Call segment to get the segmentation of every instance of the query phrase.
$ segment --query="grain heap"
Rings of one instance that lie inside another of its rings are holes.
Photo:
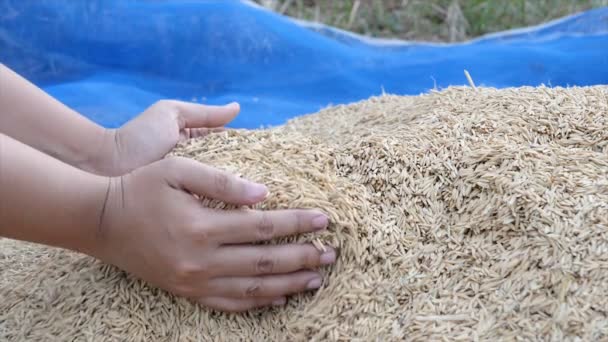
[[[321,238],[325,244],[341,248],[338,263],[325,271],[325,283],[319,292],[292,297],[286,308],[264,310],[237,315],[226,315],[203,309],[150,287],[113,268],[69,252],[0,239],[0,340],[96,339],[144,341],[349,339],[376,340],[567,339],[578,337],[588,341],[608,338],[608,87],[568,88],[540,88],[496,89],[453,88],[416,97],[381,96],[353,105],[333,107],[270,130],[226,132],[179,146],[172,154],[187,156],[268,184],[272,195],[261,208],[314,207],[327,211],[333,224]]]

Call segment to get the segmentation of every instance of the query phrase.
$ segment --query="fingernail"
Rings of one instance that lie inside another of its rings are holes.
[[[272,303],[272,305],[277,306],[281,306],[285,304],[286,302],[286,298],[284,297],[280,297],[282,298],[275,299]]]
[[[232,102],[227,105],[225,106],[230,107],[237,107],[240,105],[236,102]]]
[[[266,198],[268,194],[268,190],[265,186],[260,184],[253,183],[249,185],[248,190],[248,196],[252,198],[258,199],[259,198]]]
[[[315,217],[314,217],[312,221],[313,228],[320,230],[326,228],[328,224],[328,217],[324,215],[319,215]]]
[[[320,261],[321,265],[326,265],[333,264],[336,260],[336,252],[333,250],[328,250],[327,252],[323,253],[320,257]]]
[[[321,278],[315,278],[310,281],[309,281],[307,285],[307,289],[318,289],[321,285],[322,281]]]

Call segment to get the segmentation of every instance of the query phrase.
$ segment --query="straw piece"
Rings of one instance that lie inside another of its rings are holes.
[[[315,247],[321,252],[325,253],[327,250],[321,241],[317,238],[312,241],[312,242]]]
[[[464,70],[465,75],[468,81],[470,86],[474,89],[477,90],[477,88],[470,74],[467,70]]]

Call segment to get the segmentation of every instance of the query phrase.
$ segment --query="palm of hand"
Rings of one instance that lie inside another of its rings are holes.
[[[152,163],[161,159],[174,148],[177,143],[187,139],[201,137],[215,131],[219,131],[237,115],[240,109],[237,103],[220,107],[203,105],[174,101],[159,101],[127,124],[114,132],[114,167],[116,175],[130,172],[135,169]]]

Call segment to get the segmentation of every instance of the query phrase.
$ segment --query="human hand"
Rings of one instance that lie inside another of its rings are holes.
[[[312,244],[254,245],[253,243],[279,237],[323,230],[328,224],[327,216],[316,210],[257,211],[251,210],[217,210],[203,207],[193,194],[239,205],[251,205],[264,200],[267,195],[266,187],[245,180],[186,158],[167,158],[139,169],[127,175],[112,179],[100,228],[100,240],[90,254],[104,261],[117,266],[154,285],[180,296],[191,298],[204,305],[223,311],[244,311],[255,307],[284,304],[287,295],[314,289],[321,286],[321,275],[311,269],[335,262],[336,254],[332,248],[321,254]]]
[[[103,155],[97,168],[107,175],[118,176],[161,159],[174,148],[177,143],[186,139],[202,137],[212,132],[223,130],[223,126],[233,120],[240,110],[239,104],[235,103],[224,106],[210,106],[185,102],[166,100],[162,100],[151,106],[141,114],[120,128],[106,131],[111,137],[105,140],[110,142],[102,151]]]
[[[9,136],[70,165],[90,173],[102,176],[120,176],[140,167],[162,159],[181,140],[201,136],[220,129],[236,117],[240,109],[238,103],[225,106],[209,106],[179,101],[163,100],[151,106],[138,116],[118,129],[107,129],[93,122],[60,102],[0,63],[0,108],[4,111],[0,117],[0,133]],[[40,120],[40,113],[44,113],[44,120]]]

